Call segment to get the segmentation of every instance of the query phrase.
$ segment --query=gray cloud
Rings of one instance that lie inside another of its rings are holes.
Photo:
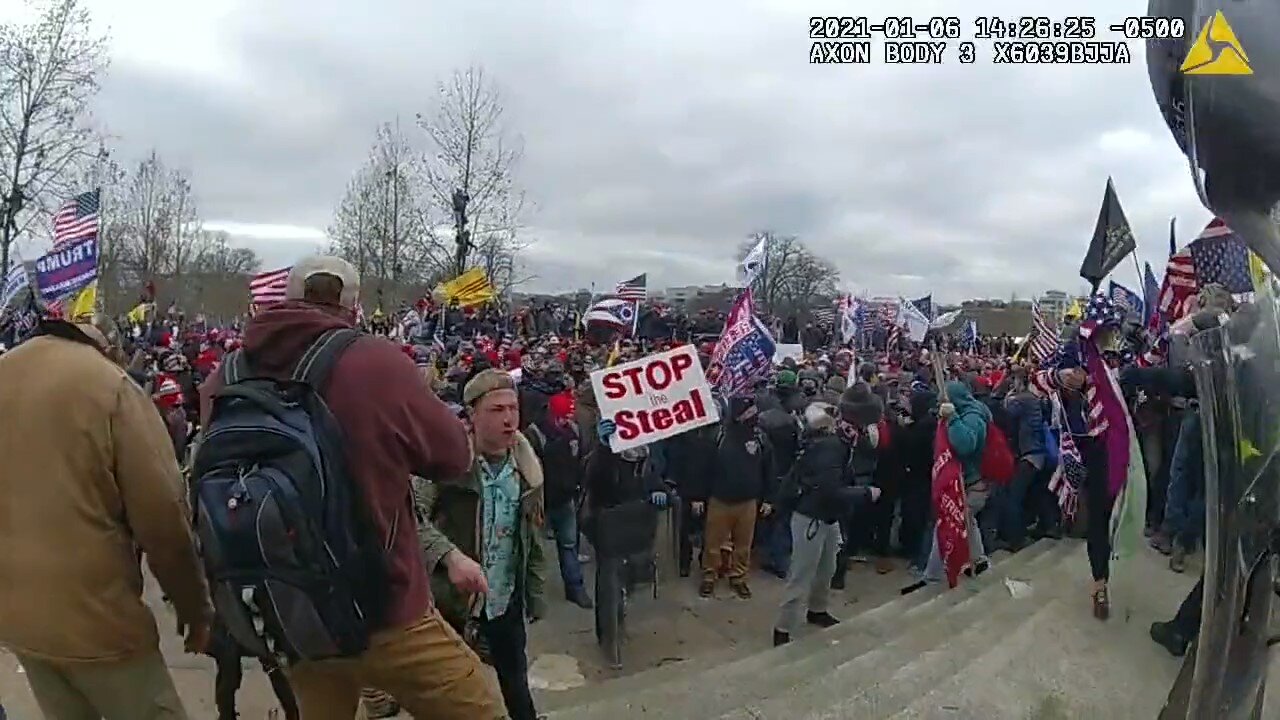
[[[527,149],[519,176],[535,206],[529,233],[539,241],[526,259],[538,290],[607,285],[646,270],[653,286],[731,281],[733,251],[748,231],[765,228],[796,235],[837,264],[846,283],[861,291],[918,295],[932,290],[944,300],[1078,288],[1077,268],[1092,230],[1106,177],[1113,174],[1146,259],[1163,258],[1168,216],[1178,214],[1187,232],[1205,222],[1182,161],[1155,109],[1142,63],[1110,67],[992,66],[981,47],[978,64],[931,67],[808,65],[807,16],[849,12],[848,2],[699,2],[591,3],[475,1],[449,4],[383,0],[375,11],[275,0],[202,29],[217,38],[231,68],[224,82],[187,78],[162,68],[117,62],[104,88],[99,112],[129,155],[152,147],[193,173],[205,218],[323,228],[379,122],[429,109],[436,80],[469,63],[482,63],[504,91],[510,124]],[[905,1],[857,3],[862,14],[929,16],[955,4]],[[1144,10],[1143,4],[1082,0],[1070,12],[1099,16],[1099,25]],[[969,36],[976,15],[1024,15],[1027,5],[1006,0],[967,4],[961,18]],[[256,245],[283,263],[303,242],[274,247],[261,240]]]

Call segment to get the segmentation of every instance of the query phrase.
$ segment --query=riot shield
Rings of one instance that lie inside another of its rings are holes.
[[[1177,715],[1185,718],[1243,719],[1260,717],[1262,693],[1269,664],[1267,644],[1275,584],[1276,562],[1270,540],[1280,518],[1280,457],[1280,411],[1280,357],[1276,305],[1271,292],[1259,292],[1257,303],[1226,319],[1223,325],[1204,330],[1192,337],[1193,361],[1204,445],[1206,512],[1204,597],[1199,638],[1194,652],[1185,662],[1194,663],[1194,672],[1184,673],[1178,682],[1190,684],[1174,694],[1185,698],[1185,712]]]
[[[1275,411],[1280,375],[1277,316],[1271,280],[1259,288],[1256,313],[1239,313],[1222,326],[1203,330],[1193,338],[1194,368],[1201,415],[1206,467],[1206,562],[1200,635],[1161,718],[1225,719],[1260,717],[1262,693],[1269,662],[1266,640],[1276,570],[1272,544],[1280,517],[1276,453],[1280,430]],[[1280,200],[1280,60],[1280,4],[1272,0],[1149,0],[1148,15],[1181,30],[1147,41],[1147,63],[1156,103],[1189,165],[1193,182],[1203,203],[1230,226],[1271,270],[1280,274],[1280,233],[1271,212]]]

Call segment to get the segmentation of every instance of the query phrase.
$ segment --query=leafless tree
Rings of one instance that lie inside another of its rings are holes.
[[[189,264],[188,273],[195,274],[224,276],[235,275],[250,275],[258,272],[261,268],[262,262],[256,252],[250,248],[231,246],[227,232],[202,231],[198,244],[204,250]]]
[[[78,171],[73,182],[77,188],[101,188],[99,213],[100,221],[98,243],[98,265],[99,291],[107,304],[111,305],[120,289],[121,256],[126,230],[117,207],[120,189],[128,174],[108,149],[104,138],[98,138],[98,151],[78,165]]]
[[[524,215],[527,209],[525,195],[516,182],[515,172],[523,154],[519,140],[510,138],[504,123],[504,108],[498,88],[488,80],[482,68],[473,67],[455,72],[449,80],[439,85],[436,106],[417,119],[430,144],[423,165],[427,195],[422,226],[431,247],[452,249],[448,270],[454,276],[477,264],[482,264],[501,293],[531,278],[522,277],[518,255],[531,241],[522,235]]]
[[[200,232],[190,181],[182,172],[169,168],[153,150],[149,156],[138,164],[124,182],[113,210],[122,227],[119,255],[125,282],[142,284],[163,274],[181,277],[203,252],[206,235]]]
[[[756,285],[757,300],[771,313],[779,316],[802,315],[811,307],[821,303],[814,298],[832,299],[838,294],[839,272],[831,262],[813,253],[795,236],[781,235],[771,231],[759,231],[751,234],[738,248],[737,259],[740,263],[762,238],[766,240],[766,268]]]
[[[80,0],[30,0],[35,19],[30,23],[0,25],[0,208],[0,267],[7,267],[13,241],[27,225],[47,216],[59,202],[84,188],[74,188],[70,183],[75,165],[98,149],[95,134],[87,124],[88,104],[98,89],[98,77],[107,64],[105,37],[91,28],[89,11]]]
[[[378,128],[376,139],[364,164],[358,169],[337,209],[329,231],[332,253],[342,256],[356,265],[366,283],[375,287],[380,296],[387,285],[422,284],[441,270],[444,258],[430,234],[421,228],[426,216],[422,209],[425,197],[420,166],[420,155],[401,131],[398,123],[386,123]]]

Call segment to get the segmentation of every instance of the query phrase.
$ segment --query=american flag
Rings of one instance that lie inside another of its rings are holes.
[[[889,302],[884,302],[880,304],[878,313],[881,325],[885,327],[891,327],[895,326],[899,312],[899,308],[895,303]]]
[[[1047,320],[1038,302],[1033,304],[1033,321],[1034,337],[1031,341],[1030,348],[1030,357],[1039,364],[1045,363],[1058,352],[1060,345],[1060,339],[1057,332]]]
[[[53,250],[58,250],[73,242],[94,237],[98,234],[100,221],[100,190],[96,189],[78,195],[64,203],[59,209],[54,218],[53,233]]]
[[[615,288],[615,295],[619,298],[625,300],[640,302],[645,300],[647,296],[647,273],[643,273],[630,280],[618,283]]]
[[[814,322],[822,326],[830,326],[834,323],[835,313],[834,308],[825,307],[821,307],[812,310],[810,314]]]
[[[1230,292],[1237,295],[1252,292],[1253,288],[1248,269],[1248,251],[1242,240],[1219,218],[1214,218],[1188,247],[1170,256],[1159,296],[1159,316],[1166,323],[1171,325],[1192,311],[1196,295],[1205,284],[1220,283]]]
[[[1109,290],[1110,297],[1120,311],[1126,315],[1132,315],[1138,318],[1144,318],[1144,304],[1142,298],[1135,292],[1111,279]]]
[[[1191,300],[1199,290],[1193,258],[1190,248],[1186,248],[1169,257],[1159,296],[1158,315],[1167,324],[1171,324],[1189,312]]]
[[[287,267],[282,269],[261,273],[252,278],[249,285],[251,302],[256,305],[264,305],[284,301],[288,278],[291,267]]]
[[[1251,293],[1253,289],[1248,267],[1248,251],[1243,241],[1219,220],[1215,219],[1190,246],[1197,279],[1202,286],[1212,283],[1222,284],[1231,294]]]
[[[879,315],[871,310],[866,302],[858,301],[855,317],[859,319],[860,331],[863,335],[869,335],[877,329],[877,324],[879,319]]]

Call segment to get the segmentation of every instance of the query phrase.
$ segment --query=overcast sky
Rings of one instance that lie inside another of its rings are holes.
[[[207,224],[227,229],[275,266],[288,264],[321,242],[333,210],[380,122],[429,110],[436,82],[456,68],[481,63],[505,95],[508,123],[527,149],[518,177],[536,206],[527,219],[536,242],[527,257],[537,291],[602,286],[647,270],[652,287],[733,281],[733,249],[749,231],[764,228],[796,235],[838,266],[845,287],[860,292],[916,296],[931,291],[942,301],[1081,288],[1076,272],[1093,229],[1107,176],[1112,174],[1145,259],[1162,269],[1169,217],[1177,216],[1185,240],[1209,219],[1196,199],[1187,168],[1155,108],[1140,45],[1132,45],[1133,65],[996,67],[981,42],[978,63],[960,66],[953,45],[943,66],[810,66],[808,16],[856,11],[877,21],[889,14],[925,18],[959,9],[966,40],[978,15],[1063,14],[1061,3],[1035,0],[969,2],[736,0],[607,2],[600,0],[368,0],[362,3],[291,0],[92,0],[97,20],[110,29],[113,62],[96,110],[126,159],[152,148],[191,174]],[[1119,39],[1104,26],[1146,10],[1146,0],[1075,0],[1070,13],[1098,17],[1101,40]],[[1117,277],[1135,286],[1134,269],[1126,262]]]

